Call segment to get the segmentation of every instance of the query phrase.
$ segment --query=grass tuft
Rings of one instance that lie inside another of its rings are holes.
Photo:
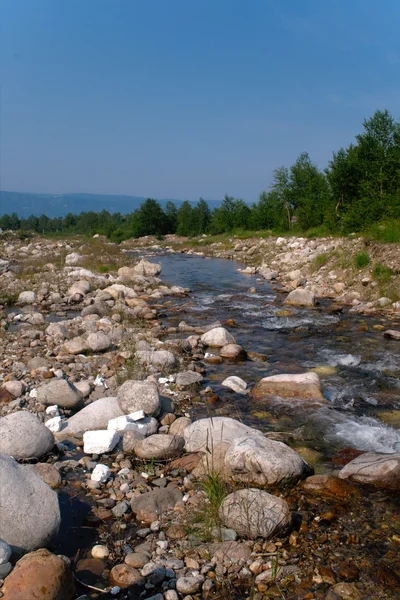
[[[365,252],[361,252],[357,253],[354,259],[354,261],[356,268],[360,269],[364,268],[369,265],[371,261],[370,258],[369,254]]]

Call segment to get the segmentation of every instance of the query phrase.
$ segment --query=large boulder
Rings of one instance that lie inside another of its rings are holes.
[[[298,306],[302,306],[311,307],[316,304],[316,297],[314,293],[301,288],[297,288],[290,292],[284,301],[284,304]]]
[[[63,437],[85,431],[106,429],[110,420],[124,415],[125,414],[121,408],[116,397],[107,397],[95,401],[82,409],[66,421],[63,428],[57,437]]]
[[[261,490],[250,488],[240,490],[229,494],[223,501],[219,511],[221,520],[225,527],[234,529],[239,535],[253,539],[260,537],[268,539],[274,536],[287,528],[290,522],[291,518],[289,507],[286,501]]]
[[[313,399],[324,400],[321,390],[320,384],[320,380],[317,374],[312,372],[301,374],[283,374],[267,377],[260,380],[254,387],[251,392],[252,397],[258,400],[270,395],[275,395],[284,398],[290,398]]]
[[[371,485],[375,487],[400,492],[400,452],[388,453],[379,453],[369,452],[362,454],[351,461],[339,472],[339,477],[343,479],[349,479],[354,482]]]
[[[136,520],[148,523],[159,520],[162,515],[169,511],[174,509],[177,504],[182,501],[183,496],[179,489],[173,486],[170,486],[165,488],[153,490],[149,492],[146,492],[137,497],[132,499],[131,504],[132,511],[136,516]]]
[[[261,486],[276,485],[282,483],[293,484],[308,475],[312,474],[312,470],[296,451],[283,443],[259,436],[247,436],[236,439],[230,446],[225,456],[225,463],[227,472],[234,481],[248,484]]]
[[[75,386],[64,379],[60,379],[54,378],[53,380],[39,387],[38,392],[37,401],[45,405],[57,405],[63,408],[70,409],[76,409],[82,404],[83,396],[79,390]]]
[[[45,547],[58,532],[60,524],[60,512],[57,494],[39,477],[27,466],[22,466],[5,454],[0,454],[0,488],[1,492],[0,511],[0,538],[4,539],[12,548],[16,552],[24,552],[34,550],[38,548]]]
[[[57,556],[42,548],[34,552],[29,553],[20,559],[11,573],[5,580],[2,590],[5,599],[14,600],[26,600],[30,599],[53,600],[72,600],[75,596],[75,586],[71,566],[69,560],[61,556]]]
[[[185,443],[183,437],[165,434],[154,434],[140,442],[135,447],[135,454],[139,457],[145,459],[149,459],[153,458],[158,459],[167,459],[172,458],[178,455],[183,451]]]
[[[52,432],[32,413],[25,411],[20,411],[10,414],[4,417],[0,418],[0,452],[12,456],[17,459],[35,458],[39,458],[50,451],[54,445],[54,437]]]
[[[156,415],[160,412],[161,404],[157,387],[154,383],[145,381],[135,380],[128,380],[121,385],[117,393],[118,402],[123,412],[127,414],[133,413],[139,410],[143,410],[146,415],[151,416]]]
[[[223,327],[215,327],[201,336],[201,341],[204,345],[214,347],[223,347],[229,344],[236,344],[234,337]]]
[[[185,447],[186,451],[191,452],[207,450],[212,453],[214,447],[221,444],[230,444],[240,437],[247,436],[257,436],[264,438],[262,432],[258,430],[245,425],[240,422],[228,417],[214,417],[201,419],[192,423],[184,429]]]

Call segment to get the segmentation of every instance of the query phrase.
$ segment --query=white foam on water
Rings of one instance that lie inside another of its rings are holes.
[[[348,354],[337,354],[332,351],[328,350],[323,350],[323,354],[327,357],[327,364],[334,367],[340,366],[355,367],[359,366],[361,362],[361,357],[356,355]]]
[[[357,419],[347,419],[335,424],[332,431],[326,434],[326,440],[334,444],[340,442],[345,445],[353,447],[358,450],[390,453],[394,451],[395,444],[400,443],[400,431],[384,424],[373,418],[369,417],[361,417]]]

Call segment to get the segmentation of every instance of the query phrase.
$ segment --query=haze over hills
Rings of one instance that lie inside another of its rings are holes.
[[[92,194],[82,193],[52,194],[42,194],[6,191],[0,191],[0,215],[16,213],[21,218],[26,218],[32,215],[39,216],[44,214],[50,218],[64,216],[69,213],[76,214],[93,211],[98,212],[105,210],[112,213],[128,214],[137,209],[146,198],[139,196]],[[219,205],[221,201],[211,200],[206,200],[211,209]],[[164,207],[169,199],[161,199],[157,201]],[[182,200],[171,199],[178,207],[182,204]]]

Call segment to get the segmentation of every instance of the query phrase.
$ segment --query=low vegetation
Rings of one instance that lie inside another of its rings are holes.
[[[361,252],[357,253],[354,260],[356,268],[361,269],[367,267],[370,263],[370,257],[368,253],[364,252]]]

